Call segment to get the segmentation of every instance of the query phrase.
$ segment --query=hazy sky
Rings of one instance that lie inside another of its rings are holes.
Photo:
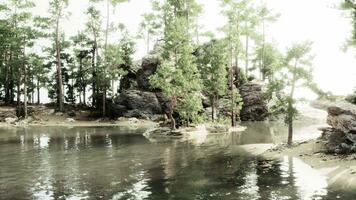
[[[341,0],[265,0],[267,6],[275,12],[281,15],[278,21],[268,27],[268,37],[276,43],[283,52],[292,43],[308,40],[314,41],[313,52],[315,56],[314,63],[314,73],[315,81],[319,84],[322,89],[330,91],[336,94],[346,94],[352,92],[356,84],[356,61],[353,52],[344,53],[341,49],[345,41],[350,34],[351,30],[350,20],[346,18],[342,12],[335,7],[339,4]],[[136,33],[139,22],[140,23],[142,14],[150,10],[150,0],[131,0],[130,3],[125,3],[121,5],[116,9],[116,13],[112,20],[126,24],[131,33]],[[71,0],[69,9],[72,14],[63,24],[63,30],[70,34],[74,34],[79,30],[83,28],[86,20],[84,13],[88,4],[87,0]],[[224,18],[219,14],[220,8],[218,0],[198,0],[204,7],[204,13],[199,22],[208,30],[213,31],[224,24]],[[41,13],[45,13],[48,7],[48,0],[38,0],[38,7],[36,12]],[[137,45],[136,59],[143,56],[145,51],[142,40]]]

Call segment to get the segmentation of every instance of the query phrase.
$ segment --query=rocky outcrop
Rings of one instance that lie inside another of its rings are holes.
[[[341,104],[331,106],[327,109],[328,113],[327,122],[331,127],[321,129],[323,133],[322,134],[322,138],[326,140],[326,148],[329,153],[347,153],[356,152],[356,106],[348,103],[339,103]]]
[[[119,117],[123,116],[128,117],[147,118],[146,116],[158,114],[168,114],[171,102],[162,92],[153,88],[152,87],[149,80],[152,75],[156,73],[162,62],[160,55],[161,50],[159,45],[157,45],[154,50],[140,61],[140,64],[136,63],[121,80],[120,95],[118,99],[112,107],[119,111],[115,113],[115,117]],[[266,119],[267,115],[267,107],[262,97],[262,89],[260,85],[253,83],[246,83],[242,80],[240,89],[244,104],[241,114],[241,120],[246,121],[262,121]],[[229,102],[220,101],[216,114],[219,114],[223,116],[231,116]],[[207,110],[212,106],[208,98],[202,94],[202,100],[205,110]],[[175,113],[173,114],[179,124],[179,116]]]
[[[136,90],[126,90],[121,93],[117,103],[120,105],[125,106],[127,110],[136,110],[149,114],[161,114],[162,112],[161,106],[160,103],[157,98],[155,93],[151,92]]]
[[[266,119],[268,111],[267,106],[263,98],[262,88],[261,85],[254,83],[245,83],[239,88],[241,97],[242,97],[243,101],[243,106],[240,115],[241,120],[244,121],[263,121]]]
[[[149,82],[149,80],[150,76],[154,74],[157,70],[158,67],[160,66],[161,62],[160,56],[159,56],[155,54],[149,54],[140,61],[137,62],[129,69],[127,74],[121,79],[120,86],[120,92],[122,92],[126,90],[130,90],[135,89],[145,91],[154,91]]]
[[[149,55],[142,60],[142,67],[138,70],[136,79],[138,88],[142,90],[149,91],[153,91],[153,89],[149,81],[150,76],[156,73],[158,67],[160,66],[161,62],[160,58],[158,56],[150,55]]]
[[[127,69],[127,74],[124,76],[122,78],[120,82],[120,87],[119,91],[121,92],[125,90],[132,89],[138,88],[137,87],[137,81],[136,83],[137,76],[137,72],[141,67],[141,61],[136,61],[132,66]]]
[[[161,62],[159,54],[152,52],[137,63],[135,64],[121,80],[120,92],[120,96],[115,100],[115,104],[116,110],[120,111],[115,113],[115,117],[128,117],[145,118],[157,117],[157,115],[163,114],[166,109],[167,105],[167,101],[162,94],[152,88],[149,81],[150,76],[156,73],[157,69],[160,65]]]

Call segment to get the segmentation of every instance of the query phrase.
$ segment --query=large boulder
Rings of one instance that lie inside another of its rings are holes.
[[[162,112],[164,114],[168,115],[170,110],[171,103],[171,99],[170,99],[163,94],[163,92],[156,92],[155,94],[161,106]]]
[[[126,67],[127,73],[126,75],[121,78],[119,91],[121,92],[125,90],[132,89],[137,89],[137,81],[136,83],[137,76],[137,72],[140,70],[141,66],[141,59],[140,61],[134,62],[132,66],[130,67]]]
[[[151,92],[136,90],[126,90],[121,93],[118,102],[119,105],[123,105],[124,106],[129,110],[137,110],[144,113],[149,114],[161,114],[162,112],[161,106],[160,103],[157,98],[155,93]]]
[[[332,105],[327,109],[328,113],[327,122],[332,128],[326,128],[322,129],[322,134],[323,138],[327,141],[327,151],[333,153],[347,153],[356,152],[356,106],[348,103],[344,102]]]
[[[137,90],[150,91],[154,91],[154,90],[151,86],[149,80],[150,76],[156,73],[157,69],[160,65],[161,63],[161,59],[159,55],[160,54],[155,54],[151,53],[153,54],[149,54],[141,60],[134,63],[133,66],[129,67],[127,70],[128,73],[124,76],[122,78],[120,84],[120,92],[122,92],[126,90]]]
[[[268,111],[266,103],[263,98],[262,87],[261,85],[254,83],[245,83],[239,88],[241,97],[242,97],[243,101],[243,106],[240,115],[241,120],[244,121],[263,121],[266,119]]]
[[[136,79],[138,88],[142,90],[148,91],[152,91],[153,89],[150,84],[149,80],[150,76],[156,73],[158,66],[160,66],[161,62],[160,57],[155,55],[149,55],[142,59],[142,65],[140,69],[138,70]]]
[[[328,113],[327,122],[330,126],[337,130],[339,130],[345,133],[355,132],[356,134],[356,106],[353,105],[348,103],[339,103],[341,104],[331,106],[327,109]]]

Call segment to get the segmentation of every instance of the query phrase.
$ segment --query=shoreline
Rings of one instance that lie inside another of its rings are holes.
[[[356,188],[356,155],[352,154],[348,155],[344,155],[328,154],[322,152],[323,148],[322,141],[316,139],[312,139],[295,145],[288,149],[285,145],[281,145],[266,149],[264,153],[260,154],[263,157],[267,159],[283,159],[285,156],[299,159],[320,173],[320,175],[326,177],[328,182],[329,186],[338,187],[345,190],[351,190]]]
[[[4,122],[0,122],[0,128],[21,128],[26,127],[24,128],[30,127],[28,128],[45,127],[89,127],[87,128],[94,127],[128,127],[128,128],[132,127],[143,128],[148,127],[146,128],[157,126],[158,123],[148,120],[139,120],[131,121],[128,119],[124,121],[108,121],[104,122],[92,121],[82,121],[68,122],[58,121],[40,122],[36,122],[22,123],[21,121],[16,124],[11,124]]]

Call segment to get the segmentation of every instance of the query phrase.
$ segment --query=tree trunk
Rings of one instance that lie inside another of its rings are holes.
[[[146,43],[147,46],[147,54],[149,54],[150,50],[150,35],[149,30],[148,28],[147,35],[147,42],[146,40],[147,44]]]
[[[107,72],[106,70],[106,66],[104,66],[104,80],[101,81],[105,82],[103,84],[102,101],[102,117],[106,117],[106,90],[107,90],[105,77]],[[109,29],[110,21],[110,2],[111,1],[107,0],[107,19],[106,23],[105,38],[105,51],[107,50],[108,40]]]
[[[37,103],[39,106],[40,102],[40,82],[38,78],[37,79],[37,86],[36,84],[37,91]]]
[[[6,52],[4,57],[5,69],[5,86],[4,84],[5,90],[5,105],[9,105],[10,101],[10,96],[9,81],[9,63],[5,62],[7,61],[7,57]]]
[[[172,113],[170,111],[169,116],[169,118],[171,122],[171,129],[174,130],[176,129],[176,123]]]
[[[83,104],[86,105],[86,86],[84,86],[83,89]]]
[[[231,126],[234,127],[236,126],[235,108],[235,104],[234,87],[234,75],[232,67],[231,66],[230,73],[230,84],[231,100]]]
[[[177,97],[175,96],[174,95],[171,99],[171,101],[169,111],[169,118],[171,122],[171,129],[174,130],[176,129],[176,122],[173,116],[173,113],[175,109],[177,101]]]
[[[111,80],[111,84],[112,88],[111,87],[112,93],[112,97],[114,97],[116,93],[115,84],[115,80],[113,80],[115,79]]]
[[[96,56],[96,47],[93,48],[92,57],[92,107],[95,107],[96,103],[96,66],[95,62]]]
[[[9,82],[10,82],[9,88],[10,94],[10,104],[14,104],[15,92],[14,93],[15,85],[14,74],[14,70],[12,66],[10,66],[10,72],[9,76],[10,78]],[[10,56],[11,56],[11,62],[13,58],[13,57],[12,53]]]
[[[31,92],[31,103],[34,104],[35,100],[35,96],[34,98],[35,92],[34,87]],[[34,78],[32,75],[31,82],[32,83],[34,83]]]
[[[249,64],[249,37],[250,36],[246,35],[246,43],[245,56],[245,60],[246,58],[245,63],[245,70],[246,76],[248,76]]]
[[[83,59],[81,55],[80,54],[79,63],[79,77],[80,75],[79,80],[80,80],[79,89],[79,104],[82,104],[82,97],[83,87],[84,81],[82,65],[83,65],[82,62]]]
[[[235,119],[234,114],[235,116],[234,109],[234,102],[235,104],[233,88],[234,84],[234,73],[233,60],[233,56],[235,56],[235,62],[236,68],[235,73],[237,78],[238,64],[238,53],[236,50],[234,53],[231,41],[230,43],[230,61],[229,78],[229,83],[231,98],[231,108],[230,106],[231,112],[231,126],[234,127],[235,125]]]
[[[21,72],[21,70],[19,70],[19,78],[17,84],[17,105],[19,108],[21,101],[21,75],[22,77]]]
[[[24,117],[27,118],[28,114],[28,110],[27,105],[28,103],[27,100],[28,102],[27,97],[27,73],[26,64],[24,67],[24,78],[23,82],[24,88]]]
[[[61,10],[59,9],[56,22],[56,65],[58,89],[58,95],[59,111],[62,112],[64,111],[64,106],[63,89],[62,70],[61,63],[61,59],[60,55],[61,51],[60,47],[59,24],[61,14]]]
[[[293,101],[295,89],[296,79],[296,70],[298,62],[298,58],[297,60],[296,58],[293,70],[293,74],[291,86],[291,90],[288,102],[288,114],[287,112],[288,118],[288,145],[291,146],[293,141],[293,111],[294,113],[293,105]]]
[[[212,117],[211,115],[212,119],[212,122],[215,122],[215,96],[213,96],[212,99],[211,103],[212,105]]]
[[[288,123],[288,145],[291,146],[293,141],[293,119],[291,115]]]
[[[102,102],[103,100],[102,105],[102,117],[106,117],[106,87],[105,85],[103,89]]]
[[[27,100],[28,102],[27,95],[28,95],[27,92],[27,69],[25,61],[26,57],[25,58],[26,54],[26,46],[24,46],[23,55],[23,57],[24,61],[23,59],[24,64],[23,62],[24,78],[23,82],[24,88],[24,118],[26,119],[28,115],[27,104],[28,104]]]
[[[263,68],[264,70],[265,66],[264,58],[265,56],[265,22],[263,19],[262,24],[262,30],[263,28],[262,33],[263,31],[262,36],[262,47],[261,60],[261,64],[260,69],[262,76],[263,81],[264,81],[266,76],[265,75],[262,71]]]

